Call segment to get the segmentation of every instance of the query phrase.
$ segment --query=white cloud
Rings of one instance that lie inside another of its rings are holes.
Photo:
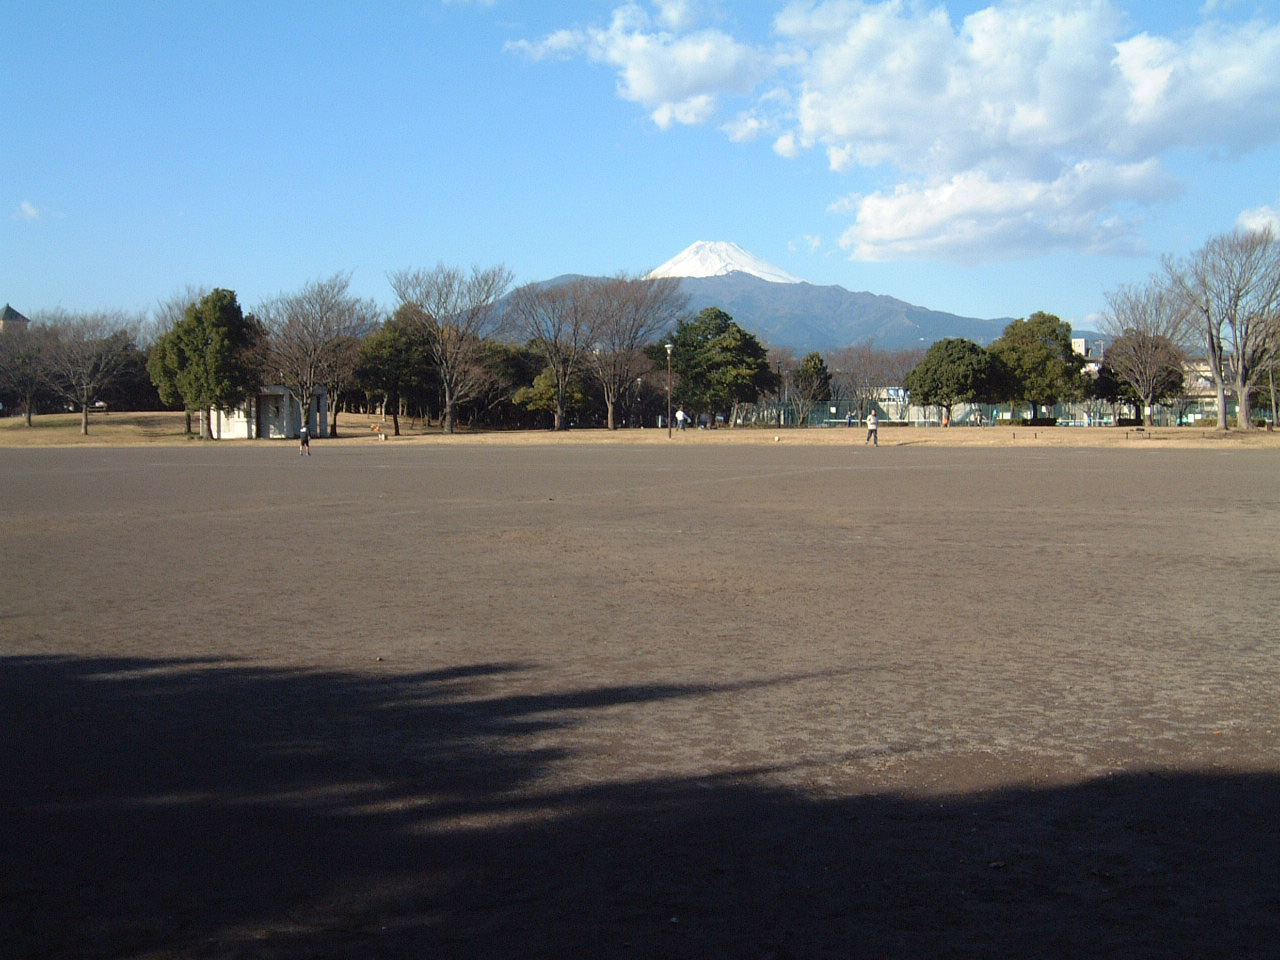
[[[1236,226],[1242,229],[1253,231],[1260,231],[1269,230],[1280,237],[1280,209],[1269,205],[1258,207],[1244,211],[1237,217]]]
[[[11,219],[33,221],[41,219],[43,215],[43,211],[29,201],[23,200],[14,211]]]
[[[779,137],[774,141],[773,148],[774,152],[783,157],[792,158],[798,156],[801,151],[799,146],[793,133],[786,133]]]
[[[757,115],[752,113],[742,113],[733,120],[723,125],[721,129],[735,142],[747,142],[755,139],[768,130],[768,122]]]
[[[688,0],[656,0],[657,17],[660,24],[668,29],[677,31],[691,29],[697,19],[696,5]]]
[[[1214,19],[1227,2],[1207,4],[1198,28],[1170,37],[1134,32],[1125,13],[1110,0],[997,0],[956,22],[941,3],[928,5],[910,0],[793,0],[776,14],[770,44],[748,44],[721,30],[696,29],[693,4],[674,0],[649,7],[630,2],[615,9],[609,27],[549,35],[539,43],[516,45],[532,56],[583,56],[616,70],[619,95],[644,106],[659,127],[709,123],[727,97],[749,98],[745,109],[720,127],[732,141],[770,136],[774,153],[789,158],[820,149],[837,175],[872,168],[898,186],[832,206],[857,218],[845,238],[855,257],[881,259],[932,256],[966,259],[1011,257],[1047,244],[1087,250],[1133,248],[1133,216],[1169,195],[1174,185],[1158,160],[1166,151],[1187,149],[1229,155],[1280,139],[1280,24]]]
[[[1175,185],[1156,160],[1130,165],[1079,163],[1050,182],[1025,178],[993,179],[983,171],[967,171],[937,182],[900,184],[892,192],[848,197],[834,208],[854,213],[856,220],[839,241],[857,259],[876,261],[904,259],[944,258],[964,262],[1039,254],[1049,250],[1067,248],[1096,253],[1137,253],[1141,247],[1131,224],[1108,213],[1117,204],[1139,200],[1152,202],[1168,195]]]
[[[652,118],[659,127],[666,129],[675,123],[690,125],[697,125],[706,122],[715,111],[715,100],[707,94],[689,98],[678,103],[663,103],[651,113]]]
[[[751,46],[739,42],[723,31],[706,29],[683,33],[660,27],[690,22],[691,9],[688,4],[662,3],[657,22],[637,3],[615,8],[609,27],[556,31],[538,42],[518,41],[507,46],[536,59],[580,55],[616,69],[619,96],[648,108],[655,123],[664,128],[674,124],[704,124],[714,116],[720,96],[748,94],[770,71],[769,59]]]

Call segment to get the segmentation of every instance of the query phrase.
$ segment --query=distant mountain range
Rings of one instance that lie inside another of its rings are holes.
[[[790,347],[799,353],[820,352],[870,340],[880,350],[927,346],[940,339],[962,336],[985,346],[1000,336],[1011,318],[985,319],[965,317],[914,305],[892,297],[864,292],[852,292],[840,286],[818,286],[804,282],[792,283],[771,282],[737,271],[717,276],[680,278],[681,290],[690,296],[690,308],[695,313],[708,306],[717,306],[769,346]]]
[[[719,307],[768,346],[790,348],[801,354],[813,351],[822,352],[869,341],[878,349],[891,350],[926,347],[940,339],[962,337],[986,346],[999,337],[1012,318],[987,319],[967,317],[922,307],[888,296],[848,290],[838,285],[818,286],[804,281],[754,256],[735,243],[720,241],[698,241],[646,276],[678,278],[694,314],[708,307]],[[556,283],[575,279],[566,275],[548,282]],[[1088,336],[1091,331],[1079,331],[1074,336]]]
[[[650,277],[678,277],[695,313],[713,305],[731,315],[737,323],[771,346],[789,347],[800,353],[831,350],[870,340],[879,349],[900,349],[924,346],[948,337],[963,337],[985,345],[999,337],[1010,318],[990,319],[970,318],[917,306],[892,297],[863,292],[852,292],[838,285],[816,287],[753,255],[734,242],[698,241],[648,274]]]

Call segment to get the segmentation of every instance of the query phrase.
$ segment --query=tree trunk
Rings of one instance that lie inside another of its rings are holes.
[[[606,399],[607,415],[607,429],[611,431],[616,430],[615,417],[615,405],[614,400]]]
[[[1236,392],[1238,403],[1238,428],[1245,430],[1253,430],[1252,409],[1248,390],[1243,388],[1237,382]]]
[[[1228,430],[1227,417],[1226,393],[1224,384],[1219,379],[1215,383],[1215,390],[1218,407],[1217,420],[1217,429],[1223,431]]]
[[[81,435],[85,436],[89,435],[89,407],[87,402],[82,403],[81,424]]]

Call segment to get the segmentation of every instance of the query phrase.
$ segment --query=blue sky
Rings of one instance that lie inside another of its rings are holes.
[[[0,93],[0,299],[29,314],[47,308],[148,310],[188,285],[232,287],[245,307],[337,272],[351,272],[353,291],[391,306],[387,273],[407,267],[508,265],[520,283],[571,273],[645,272],[697,240],[730,240],[807,281],[892,295],[928,307],[979,317],[1024,316],[1042,308],[1084,327],[1112,289],[1157,272],[1162,254],[1182,255],[1237,225],[1275,223],[1280,209],[1280,4],[1274,1],[1010,0],[1006,2],[612,2],[523,0],[383,2],[50,2],[5,5],[0,20],[9,54]]]

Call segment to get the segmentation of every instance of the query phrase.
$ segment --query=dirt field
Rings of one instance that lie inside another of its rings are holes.
[[[288,442],[0,448],[0,716],[0,958],[355,958],[1271,957],[1280,949],[1280,652],[1275,583],[1280,572],[1280,454],[1271,437],[1234,441],[1000,439],[980,442],[942,444],[887,429],[878,450],[840,429],[748,442],[730,432],[628,441],[546,438],[315,442],[309,459]]]

